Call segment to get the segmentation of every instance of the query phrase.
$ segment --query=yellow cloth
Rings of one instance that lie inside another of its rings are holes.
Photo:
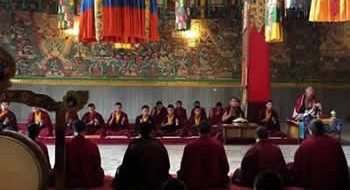
[[[194,121],[195,119],[195,125],[199,125],[201,117],[200,119],[200,116],[195,116]]]
[[[279,0],[270,0],[266,3],[265,16],[265,41],[270,43],[279,42],[283,42],[283,29],[281,25],[281,1]]]
[[[267,110],[265,114],[265,118],[266,120],[270,120],[271,116],[271,111],[269,111]]]
[[[0,117],[1,117],[7,114],[9,112],[7,111],[0,111]]]
[[[143,123],[147,122],[148,120],[148,116],[143,116],[142,119]]]
[[[119,123],[121,116],[121,114],[120,113],[116,113],[116,123]]]
[[[41,111],[37,112],[36,112],[34,116],[34,120],[36,123],[41,122]]]
[[[168,122],[166,123],[171,124],[173,124],[173,121],[174,115],[168,116],[170,115],[167,116]]]
[[[312,0],[310,11],[309,21],[314,22],[333,22],[350,21],[350,1],[348,0],[339,0],[339,10],[337,14],[333,15],[331,9],[331,1],[333,0]]]

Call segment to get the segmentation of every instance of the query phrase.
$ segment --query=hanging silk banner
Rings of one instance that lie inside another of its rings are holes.
[[[103,19],[103,0],[95,0],[94,3],[94,13],[95,25],[96,39],[97,41],[101,41],[103,36],[103,29],[102,25]]]
[[[281,13],[281,7],[280,0],[268,0],[267,4],[266,5],[265,26],[265,41],[270,43],[277,42],[282,42],[283,40],[283,30],[281,24],[281,16],[280,11]]]
[[[70,29],[74,27],[74,0],[59,0],[58,3],[58,11],[57,15],[58,19],[58,28],[61,29]]]
[[[265,0],[256,0],[255,3],[251,3],[250,7],[250,11],[251,27],[253,28],[255,27],[259,33],[261,32],[263,27],[265,23]]]
[[[191,0],[176,0],[175,3],[175,17],[176,15],[175,23],[176,21],[175,28],[177,30],[189,30],[190,28],[190,23],[191,21],[190,16],[190,12]]]
[[[94,6],[94,0],[82,0],[81,3],[80,17],[79,28],[78,41],[81,42],[88,43],[97,41],[96,40],[96,32],[95,25]]]
[[[314,22],[337,22],[350,21],[350,1],[348,0],[322,0],[324,1],[316,0],[312,0],[311,5],[309,17],[309,21]]]

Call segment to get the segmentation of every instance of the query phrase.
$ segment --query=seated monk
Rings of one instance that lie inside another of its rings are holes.
[[[187,122],[187,114],[186,110],[183,106],[182,101],[179,100],[176,102],[175,115],[179,120],[179,122],[181,126],[185,126]]]
[[[140,131],[140,125],[143,123],[148,123],[152,126],[154,126],[154,122],[152,117],[149,114],[150,109],[149,106],[145,105],[143,106],[142,107],[142,114],[136,117],[135,124],[135,130],[137,133],[137,135]]]
[[[201,107],[200,100],[199,102],[198,100],[194,102],[194,106],[192,110],[191,109],[191,113],[190,117],[193,117],[194,115],[194,111],[196,107],[200,107],[201,109],[201,117],[206,120],[207,118],[207,116],[205,108]]]
[[[0,129],[12,130],[13,131],[18,131],[16,115],[11,111],[10,112],[9,107],[10,103],[7,101],[2,101],[1,105],[0,114]]]
[[[304,94],[300,96],[297,100],[294,110],[293,114],[293,118],[296,120],[302,120],[305,114],[308,114],[316,118],[321,112],[322,107],[320,103],[315,96],[313,87],[310,86],[306,88]]]
[[[115,109],[111,114],[107,122],[107,129],[105,133],[107,135],[123,135],[128,136],[129,134],[129,124],[128,115],[122,111],[122,104],[119,102],[118,101],[115,105]]]
[[[28,126],[31,124],[35,123],[40,128],[40,132],[39,136],[53,136],[53,129],[52,125],[51,120],[47,112],[38,107],[33,107],[31,112],[28,118]]]
[[[47,146],[43,143],[37,140],[37,138],[40,132],[40,129],[38,125],[34,123],[32,123],[28,126],[27,131],[27,133],[28,137],[34,141],[40,148],[42,151],[42,152],[46,159],[46,161],[48,165],[50,170],[51,170],[51,166],[48,151]]]
[[[213,126],[217,126],[221,125],[222,121],[222,119],[224,112],[224,108],[223,110],[222,104],[221,102],[217,102],[216,105],[216,107],[214,107],[210,110],[209,117],[209,123]]]
[[[325,135],[325,127],[322,121],[318,120],[314,120],[309,124],[309,128],[311,135],[311,137],[303,141],[297,150],[294,157],[294,163],[291,164],[291,171],[297,185],[312,190],[343,190],[348,189],[348,178],[349,174],[347,161],[340,143],[336,140]]]
[[[200,123],[199,129],[200,131],[200,138],[191,142],[185,147],[181,163],[180,169],[177,174],[178,174],[178,178],[183,180],[188,186],[190,190],[194,190],[216,188],[223,188],[228,186],[229,177],[228,179],[229,166],[224,147],[221,142],[220,142],[214,138],[210,137],[211,125],[205,121]]]
[[[268,134],[266,128],[260,126],[256,131],[257,139],[257,143],[248,150],[244,156],[241,163],[241,168],[236,170],[234,173],[232,180],[233,183],[242,186],[253,187],[254,183],[254,180],[259,173],[265,170],[270,170],[278,172],[285,180],[287,175],[287,167],[282,153],[279,147],[271,143],[268,139]]]
[[[170,163],[168,154],[166,149],[162,143],[158,140],[151,137],[152,130],[152,126],[148,123],[141,123],[140,128],[141,138],[136,139],[131,142],[130,143],[125,153],[121,166],[117,168],[116,174],[112,184],[112,187],[119,190],[141,190],[139,189],[148,190],[153,190],[160,189],[161,185],[168,179],[169,175]]]
[[[97,112],[96,113],[96,108],[94,104],[93,103],[89,103],[91,104],[88,104],[88,112],[83,115],[82,120],[85,123],[86,127],[82,133],[82,134],[89,135],[97,134],[101,134],[105,126],[104,120],[102,116],[102,115]]]
[[[277,174],[277,172],[270,170],[265,170],[267,171],[263,171],[256,177],[254,185],[254,189],[257,190],[283,190],[283,185],[284,187],[283,180],[278,172]]]
[[[202,118],[202,114],[201,113],[202,109],[198,106],[194,108],[194,116],[189,119],[188,121],[188,125],[185,127],[184,128],[184,135],[193,136],[198,136],[199,134],[199,124],[203,121],[205,121],[205,118]]]
[[[241,103],[239,98],[233,97],[230,101],[230,106],[224,110],[224,113],[222,119],[222,123],[227,124],[232,124],[235,119],[240,118],[244,118],[244,113],[241,108]]]
[[[286,137],[286,133],[285,135],[281,130],[280,132],[280,125],[279,118],[277,113],[273,108],[273,104],[272,100],[270,100],[265,103],[266,108],[264,110],[259,113],[259,117],[260,125],[265,127],[267,130],[270,137]]]
[[[66,188],[91,188],[95,187],[102,186],[104,181],[104,172],[101,166],[101,159],[99,150],[96,144],[95,144],[90,140],[85,138],[82,134],[86,126],[84,122],[79,120],[74,123],[73,129],[76,136],[72,140],[66,143],[66,163],[65,184]]]
[[[179,120],[175,115],[174,113],[175,109],[173,105],[171,103],[167,108],[167,115],[163,120],[162,124],[161,125],[161,131],[162,135],[169,136],[175,136],[179,134],[180,127]]]
[[[167,109],[164,107],[162,102],[160,101],[159,100],[156,104],[156,105],[151,111],[151,115],[154,120],[154,124],[156,128],[160,128],[162,122],[165,117],[166,117],[167,113]]]
[[[73,127],[74,121],[75,123],[78,119],[79,121],[79,117],[76,111],[68,111],[70,112],[66,112],[65,115],[66,131],[66,135],[68,136],[73,135]]]

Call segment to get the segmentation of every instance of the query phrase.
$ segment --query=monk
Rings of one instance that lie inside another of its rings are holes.
[[[18,131],[16,115],[10,110],[9,111],[9,107],[10,103],[7,101],[2,101],[1,105],[0,114],[0,128],[13,131]]]
[[[185,126],[187,122],[187,112],[185,108],[184,109],[182,101],[179,100],[176,102],[175,115],[178,119],[179,117],[179,121],[181,126]]]
[[[348,178],[349,174],[347,162],[342,147],[338,141],[325,135],[325,126],[321,120],[314,120],[309,124],[309,128],[311,135],[311,137],[303,141],[297,150],[294,157],[294,162],[291,166],[291,172],[294,176],[297,185],[312,190],[332,190],[330,189],[343,190],[348,189]]]
[[[222,119],[222,122],[225,124],[232,124],[235,119],[240,118],[245,118],[244,113],[241,108],[241,103],[239,98],[233,97],[230,101],[230,106],[225,109],[224,112]]]
[[[180,129],[181,125],[180,127],[179,119],[174,115],[175,109],[174,107],[171,103],[167,108],[167,114],[163,121],[161,125],[161,129],[162,135],[169,136],[175,136],[179,134]]]
[[[94,104],[93,103],[89,103],[88,106],[88,112],[83,115],[82,120],[86,125],[86,127],[82,133],[86,135],[91,135],[96,134],[100,135],[104,132],[101,131],[104,129],[105,125],[104,120],[101,114],[97,112],[96,113],[96,108]]]
[[[202,114],[201,113],[202,109],[198,106],[194,108],[194,116],[189,119],[188,122],[188,124],[185,128],[184,126],[185,135],[190,136],[198,136],[199,134],[199,124],[203,121],[205,121],[205,118],[202,118]]]
[[[197,106],[201,108],[201,114],[202,118],[207,119],[207,116],[205,108],[201,107],[201,105],[200,100],[199,102],[198,100],[194,102],[194,106],[191,112],[190,118],[191,117],[195,116],[194,115],[195,106],[196,108]]]
[[[225,188],[228,184],[228,176],[229,166],[224,147],[223,147],[222,143],[211,137],[210,136],[211,127],[209,123],[205,121],[201,122],[199,127],[200,133],[200,138],[191,142],[185,147],[181,163],[180,169],[177,174],[178,174],[178,178],[183,180],[188,185],[190,190],[194,190],[214,188]]]
[[[34,123],[32,123],[28,126],[27,131],[27,133],[28,137],[34,141],[40,148],[43,154],[46,159],[46,161],[49,167],[50,170],[51,168],[51,166],[48,151],[47,146],[43,143],[37,140],[37,138],[40,132],[40,129],[38,125]]]
[[[167,114],[167,109],[164,107],[162,102],[160,101],[159,100],[156,104],[156,105],[151,111],[151,115],[154,120],[154,123],[155,127],[159,129],[161,125],[162,121],[163,121]]]
[[[33,107],[31,112],[28,118],[28,126],[31,124],[35,123],[40,128],[40,132],[39,136],[43,136],[45,137],[49,136],[53,136],[53,128],[51,120],[47,112],[46,112],[42,109],[38,107]]]
[[[214,107],[210,110],[209,117],[209,121],[212,126],[216,126],[221,125],[222,121],[222,117],[224,113],[224,108],[223,110],[222,104],[221,102],[217,102],[215,107]]]
[[[107,129],[105,134],[108,135],[122,135],[129,136],[129,124],[128,115],[124,112],[122,110],[122,104],[119,102],[118,101],[115,105],[115,109],[111,114],[107,122]]]
[[[136,117],[135,122],[135,128],[136,128],[135,130],[138,134],[140,131],[140,125],[143,123],[148,123],[152,126],[154,125],[154,121],[152,117],[152,116],[149,115],[149,113],[150,109],[148,105],[144,105],[143,107],[142,105],[142,114]]]
[[[321,103],[318,101],[315,95],[313,87],[310,86],[306,88],[304,94],[300,96],[297,100],[294,110],[293,117],[296,120],[302,120],[304,114],[308,114],[314,117],[315,117],[321,113],[322,109]]]
[[[152,138],[151,134],[152,132],[152,126],[148,123],[141,123],[140,128],[141,138],[136,139],[131,142],[130,143],[125,153],[121,166],[117,169],[115,177],[112,184],[113,188],[120,190],[128,189],[129,190],[149,190],[160,189],[161,185],[168,179],[169,175],[170,163],[168,154],[166,149],[162,143],[159,140]]]
[[[103,185],[104,177],[104,172],[101,166],[101,159],[99,150],[96,144],[95,144],[90,140],[85,138],[82,133],[86,126],[85,122],[79,120],[74,123],[73,128],[76,135],[71,141],[67,142],[66,147],[66,163],[65,184],[66,188],[91,188],[101,186]]]
[[[265,109],[263,110],[259,113],[259,117],[260,125],[265,127],[267,130],[270,137],[286,137],[286,133],[285,135],[280,129],[280,125],[279,118],[277,113],[273,108],[273,104],[272,100],[268,100],[265,105]]]
[[[233,183],[242,186],[253,187],[254,183],[254,180],[259,173],[265,170],[270,170],[278,172],[285,180],[287,177],[287,167],[282,153],[279,147],[271,143],[268,139],[268,133],[265,127],[259,127],[256,131],[257,143],[250,148],[246,153],[242,160],[241,164],[241,168],[236,170],[234,173],[232,180]]]
[[[68,136],[73,135],[73,127],[74,121],[75,123],[78,119],[79,121],[79,117],[76,111],[70,111],[65,113],[66,130],[66,135]]]

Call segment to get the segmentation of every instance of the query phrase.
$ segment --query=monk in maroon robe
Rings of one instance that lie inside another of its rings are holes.
[[[286,134],[281,131],[280,129],[280,125],[279,118],[277,113],[273,108],[273,104],[272,100],[270,100],[266,102],[265,106],[266,106],[264,110],[263,110],[259,113],[259,117],[260,125],[265,127],[267,130],[270,137],[286,137]]]
[[[161,125],[161,134],[165,136],[173,136],[180,135],[181,133],[181,127],[179,121],[179,120],[174,113],[175,111],[175,109],[173,105],[171,103],[167,108],[167,114],[163,121]]]
[[[202,109],[198,106],[194,108],[194,116],[192,117],[188,120],[188,124],[183,128],[184,130],[184,135],[187,136],[198,136],[199,134],[199,125],[201,122],[207,120],[204,118],[202,118],[202,114],[201,113]]]
[[[180,169],[178,172],[178,178],[183,180],[188,185],[190,190],[194,190],[214,188],[225,188],[228,184],[228,179],[229,166],[224,147],[223,147],[222,143],[218,141],[214,138],[210,137],[210,133],[211,127],[209,123],[205,121],[200,124],[200,138],[191,142],[185,147],[181,163]]]
[[[1,105],[0,114],[0,128],[8,130],[16,131],[18,130],[17,123],[16,115],[10,110],[9,111],[9,106],[11,104],[7,101],[2,101]]]
[[[51,120],[47,112],[38,107],[33,107],[31,112],[28,118],[28,126],[33,123],[34,123],[38,125],[40,129],[40,134],[38,135],[46,137],[49,136],[53,136],[53,128]]]
[[[245,118],[244,113],[241,108],[241,103],[239,98],[233,97],[230,102],[230,106],[225,109],[224,112],[222,119],[222,122],[225,124],[232,124],[235,119],[240,118]]]
[[[88,103],[88,112],[83,115],[82,120],[86,125],[86,127],[82,133],[86,135],[92,135],[94,134],[103,135],[105,134],[102,134],[105,126],[104,120],[102,116],[102,115],[97,112],[96,113],[96,108],[94,104],[90,103],[89,105]]]
[[[180,125],[184,127],[187,123],[187,112],[185,108],[183,106],[182,101],[179,100],[176,102],[175,115],[178,119],[179,118]]]
[[[313,87],[309,86],[310,87],[305,88],[305,93],[298,98],[294,109],[293,118],[296,120],[300,120],[303,116],[306,113],[316,117],[317,115],[321,114],[322,108],[321,104],[320,103],[317,99],[315,95]]]
[[[223,110],[222,104],[221,102],[217,102],[216,107],[214,107],[210,110],[209,117],[209,123],[213,126],[217,126],[221,125],[222,121],[222,117],[224,113],[224,108]]]
[[[135,122],[135,130],[138,135],[140,131],[140,127],[142,123],[149,123],[152,127],[153,129],[154,125],[154,121],[153,118],[149,114],[150,109],[148,105],[144,105],[142,108],[142,114],[136,117]]]
[[[111,114],[107,122],[107,129],[105,133],[107,135],[122,135],[129,136],[129,124],[128,115],[124,112],[122,110],[122,104],[119,102],[118,101],[115,105],[115,109]]]
[[[325,127],[321,120],[314,120],[309,124],[309,129],[311,132],[311,137],[303,141],[297,150],[294,157],[294,162],[291,166],[291,171],[297,184],[298,185],[311,190],[343,190],[348,189],[348,180],[349,174],[347,161],[340,143],[334,139],[325,135]]]
[[[90,139],[85,139],[82,133],[85,127],[85,122],[81,121],[76,121],[74,124],[74,130],[77,135],[71,141],[67,142],[66,147],[66,163],[65,184],[66,188],[90,188],[97,187],[103,185],[104,177],[104,172],[101,166],[101,159],[99,150],[96,144],[94,144]]]
[[[40,129],[38,125],[34,123],[33,123],[28,126],[27,131],[28,137],[34,141],[40,148],[45,158],[50,170],[51,170],[51,166],[48,151],[47,146],[43,143],[37,140],[37,138],[40,132]]]
[[[253,187],[256,176],[261,172],[265,170],[270,170],[278,172],[285,180],[287,177],[287,167],[282,153],[279,147],[275,145],[268,140],[268,133],[265,127],[259,127],[256,132],[257,134],[258,142],[247,151],[241,163],[241,168],[236,170],[232,179],[232,182],[238,185],[242,186],[246,186]]]
[[[73,127],[74,121],[75,123],[78,119],[79,121],[79,117],[76,111],[68,111],[70,112],[66,112],[65,115],[66,131],[66,135],[68,136],[73,135]]]
[[[162,122],[166,116],[167,114],[167,110],[163,105],[161,101],[159,101],[155,104],[157,105],[151,110],[151,115],[154,120],[154,124],[156,128],[156,129],[160,129],[160,127],[162,123]]]
[[[136,139],[131,142],[130,143],[125,153],[121,166],[117,168],[115,178],[113,182],[112,187],[119,190],[155,190],[160,189],[161,185],[169,178],[169,174],[170,164],[169,157],[166,149],[160,141],[156,139],[152,138],[152,126],[148,123],[141,123],[140,128],[141,138]]]
[[[197,107],[197,106],[201,108],[201,116],[203,119],[207,119],[207,116],[205,108],[201,107],[200,102],[199,101],[195,101],[194,104],[194,106],[192,110],[191,109],[191,113],[190,117],[193,117],[194,113],[195,107]]]

